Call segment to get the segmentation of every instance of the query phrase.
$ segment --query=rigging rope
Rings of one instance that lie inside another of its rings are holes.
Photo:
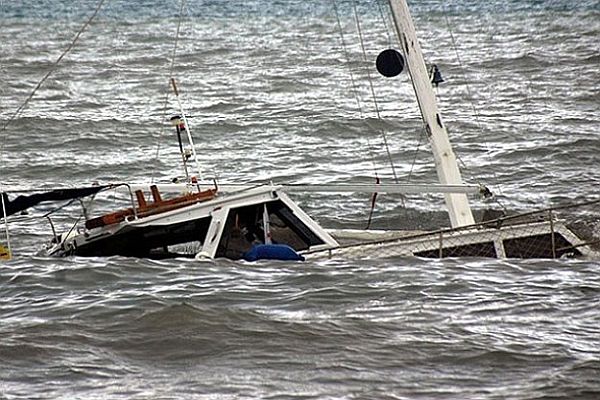
[[[356,24],[363,56],[363,60],[366,64],[368,61],[365,48],[364,41],[356,4],[356,0],[353,0],[352,3],[354,14]],[[384,146],[389,159],[390,164],[395,183],[399,183],[395,168],[389,147],[386,134],[384,130],[380,129],[381,134],[384,142]],[[377,100],[375,93],[373,82],[369,68],[365,68],[374,104],[377,117],[380,121],[382,120]]]
[[[477,125],[481,133],[481,137],[487,151],[486,154],[489,159],[490,164],[492,164],[489,145],[487,141],[483,127],[480,120],[480,116],[474,103],[471,89],[466,74],[466,69],[462,61],[454,35],[451,26],[446,6],[442,0],[443,14],[450,37],[453,49],[460,67],[460,70],[464,81],[468,96],[475,119]],[[492,173],[494,177],[495,185],[500,195],[502,195],[501,187],[498,183],[498,178],[495,170],[493,168]],[[460,157],[456,155],[457,158],[463,166],[465,170],[469,170],[467,166]],[[496,201],[502,208],[506,208],[499,201],[496,197]],[[475,175],[475,178],[481,186],[481,184]]]
[[[69,45],[58,58],[44,76],[38,83],[27,98],[3,126],[0,132],[5,132],[7,127],[25,108],[37,91],[54,71],[58,65],[76,44],[80,36],[91,23],[98,13],[105,1],[106,0],[100,0],[96,8],[93,13],[80,29],[72,41]],[[2,140],[2,145],[3,147],[4,140]]]
[[[364,111],[361,104],[357,86],[355,78],[351,68],[350,62],[350,58],[347,46],[342,27],[337,4],[337,0],[333,0],[333,4],[337,22],[338,29],[344,53],[346,60],[351,81],[351,89],[354,97],[356,101],[360,116],[364,119]],[[375,176],[378,181],[378,172],[372,147],[371,142],[368,135],[364,135],[367,141],[367,149],[372,163]]]
[[[336,0],[334,0],[333,3],[339,32],[343,49],[351,80],[352,92],[355,98],[361,119],[364,119],[364,112],[361,104],[357,86],[351,66],[350,62],[350,58],[343,32]],[[372,163],[376,181],[376,185],[380,183],[380,179],[378,173],[374,154],[369,136],[365,135],[369,157]],[[373,215],[375,208],[377,196],[377,191],[372,194],[370,207],[366,229],[370,229]],[[404,205],[404,200],[402,197],[402,201]],[[371,128],[370,124],[366,124]]]
[[[388,41],[388,45],[391,49],[393,41],[392,40],[392,36],[390,32],[391,30],[388,26],[388,22],[386,17],[385,16],[384,10],[382,6],[381,1],[375,0],[376,5],[377,5],[381,20],[384,26],[384,29],[387,34]]]
[[[425,132],[422,132],[422,134],[418,136],[418,140],[417,147],[415,150],[413,160],[411,164],[411,165],[407,179],[407,183],[411,181],[413,171],[416,164],[417,157],[419,153],[420,149],[421,143],[422,138],[425,137]]]
[[[161,146],[160,138],[164,136],[166,116],[167,108],[171,86],[171,81],[173,77],[173,73],[179,39],[181,24],[185,2],[185,0],[181,0],[178,20],[176,32],[169,69],[167,88],[164,99],[161,120],[161,129],[159,133],[159,138],[158,138],[155,156],[155,160],[159,159],[160,146]],[[152,170],[151,182],[154,183],[154,178],[155,169]]]

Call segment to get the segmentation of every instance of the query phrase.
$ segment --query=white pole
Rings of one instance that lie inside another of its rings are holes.
[[[435,96],[414,26],[406,0],[389,0],[398,35],[407,63],[408,71],[410,75],[426,130],[433,152],[438,178],[441,185],[462,185],[462,179],[458,165],[437,105]],[[474,220],[466,194],[446,193],[445,198],[452,227],[472,225]]]
[[[2,204],[2,208],[4,219],[5,229],[7,242],[8,250],[8,255],[7,259],[11,259],[12,255],[12,251],[11,247],[9,231],[8,226],[8,217],[6,211],[5,201],[4,197],[5,198],[4,194],[2,190],[2,185],[0,185],[0,195]]]
[[[272,244],[269,214],[267,209],[267,205],[265,202],[263,212],[263,223],[264,239],[264,243],[267,244]]]
[[[190,144],[194,160],[198,174],[199,181],[203,181],[202,174],[199,164],[197,155],[192,137],[188,127],[188,122],[181,102],[179,96],[178,90],[174,78],[171,78],[171,83],[173,87],[175,94],[185,126],[185,130],[187,134],[189,144]]]

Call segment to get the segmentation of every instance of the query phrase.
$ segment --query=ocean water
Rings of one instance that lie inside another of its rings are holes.
[[[384,258],[301,263],[169,260],[157,261],[123,258],[47,258],[37,255],[53,234],[44,215],[57,205],[45,204],[10,221],[14,260],[0,264],[0,399],[238,399],[600,399],[600,263],[596,260],[524,260]],[[435,172],[408,77],[382,78],[372,69],[377,53],[396,44],[384,1],[265,1],[186,0],[179,20],[179,1],[108,1],[59,65],[54,64],[98,5],[98,1],[0,1],[0,130],[0,181],[4,189],[88,185],[94,182],[167,182],[182,175],[175,133],[167,122],[178,110],[168,79],[176,78],[196,142],[203,177],[225,183],[292,182],[374,182],[376,173],[385,183],[395,180],[381,136],[385,133],[399,182],[435,182]],[[436,93],[466,181],[485,184],[497,195],[493,203],[473,198],[473,208],[500,207],[523,210],[597,198],[600,178],[600,82],[600,4],[596,1],[486,1],[409,1],[428,63],[439,65],[445,80]],[[325,227],[365,227],[370,195],[300,194],[293,198]],[[397,196],[379,195],[373,226],[446,224],[440,196],[408,196],[404,204]],[[74,204],[57,212],[52,219],[58,231],[66,230],[80,209]],[[11,118],[44,75],[52,73],[21,113]],[[598,227],[594,209],[584,216],[591,230]],[[356,25],[354,9],[358,12],[365,55]],[[369,81],[374,85],[378,108],[373,103]]]

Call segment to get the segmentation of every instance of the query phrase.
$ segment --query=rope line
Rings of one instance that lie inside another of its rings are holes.
[[[53,64],[49,70],[44,76],[38,83],[30,94],[22,104],[8,120],[3,126],[0,132],[4,132],[9,124],[23,111],[29,102],[33,97],[37,91],[55,70],[58,65],[62,60],[70,51],[74,47],[78,40],[81,35],[85,30],[91,23],[98,13],[105,1],[106,0],[100,0],[96,8],[91,16],[80,29],[77,33],[74,39]],[[4,143],[4,140],[1,141]]]
[[[422,135],[418,135],[418,141],[417,146],[414,152],[414,155],[413,160],[411,164],[410,170],[407,178],[407,182],[410,182],[411,180],[415,165],[416,165],[417,158],[420,151],[421,141],[423,137],[425,137],[424,133],[420,134]]]
[[[382,6],[381,1],[375,0],[380,16],[382,22],[384,26],[384,30],[387,34],[388,42],[389,47],[392,47],[393,40],[392,39],[392,35],[390,32],[393,30],[388,27],[388,23],[393,24],[386,16],[384,10]]]
[[[466,74],[466,69],[459,53],[457,43],[454,36],[448,16],[446,5],[442,2],[443,13],[444,17],[451,41],[453,49],[460,67],[460,69],[465,85],[468,94],[469,102],[471,106],[475,120],[481,134],[483,143],[486,148],[486,154],[491,165],[492,160],[490,153],[491,153],[489,144],[485,138],[485,133],[481,122],[479,113],[474,103],[473,98],[474,98]],[[500,195],[502,195],[502,191],[498,182],[498,178],[495,170],[491,170],[494,177],[494,183]],[[469,169],[459,155],[455,155],[465,170],[469,171]],[[497,200],[496,200],[503,209],[505,207]],[[475,175],[475,180],[479,181],[477,177]]]
[[[353,0],[352,3],[353,10],[361,47],[363,56],[363,60],[365,64],[368,62],[365,49],[364,40],[359,18],[358,17],[358,12],[355,0]],[[379,129],[381,134],[384,142],[384,146],[389,159],[390,164],[395,183],[399,183],[395,168],[389,147],[386,135],[384,129]],[[374,104],[377,117],[380,121],[382,120],[377,100],[375,93],[373,82],[369,68],[365,68],[367,75],[368,81]]]
[[[155,156],[155,160],[158,160],[160,151],[161,143],[160,139],[164,136],[166,116],[168,103],[171,87],[171,80],[173,77],[173,73],[179,39],[180,34],[181,22],[183,18],[183,13],[185,2],[185,0],[181,0],[179,12],[178,22],[176,32],[174,44],[173,46],[171,60],[168,72],[168,78],[167,89],[165,92],[165,97],[163,102],[163,106],[161,120],[161,128],[159,133],[159,137],[157,143]],[[154,177],[155,169],[152,169],[151,183],[154,183]]]
[[[337,2],[336,0],[333,0],[333,4],[337,22],[338,30],[340,34],[340,37],[345,58],[346,58],[346,62],[351,81],[351,90],[354,97],[356,101],[360,116],[363,120],[365,117],[364,111],[361,104],[357,85],[350,63],[350,56],[347,48],[347,44],[345,38],[341,24],[341,20],[339,14]],[[368,135],[364,135],[367,141],[367,149],[373,166],[374,174],[378,180],[378,171],[374,154],[370,139]]]
[[[442,1],[443,14],[450,37],[453,49],[460,67],[460,69],[468,95],[469,100],[475,119],[477,125],[481,134],[483,143],[486,148],[486,154],[491,165],[492,163],[491,153],[489,144],[485,138],[485,133],[480,120],[480,116],[474,103],[473,98],[474,98],[466,74],[466,69],[462,61],[455,38],[453,33],[445,4]],[[502,191],[498,181],[498,177],[495,170],[492,168],[492,174],[494,178],[494,185],[495,185],[499,195],[502,195]],[[459,155],[455,155],[465,171],[469,171],[469,169],[460,157]],[[506,210],[506,208],[500,201],[497,196],[494,196],[496,202],[502,209]],[[476,175],[474,178],[482,187],[483,185]]]

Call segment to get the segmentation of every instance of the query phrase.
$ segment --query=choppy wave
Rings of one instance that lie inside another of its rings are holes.
[[[336,260],[323,264],[238,264],[227,262],[195,263],[179,259],[162,263],[113,258],[105,260],[75,260],[60,262],[38,259],[35,267],[30,260],[16,260],[1,271],[3,323],[0,332],[4,338],[0,346],[5,396],[26,398],[164,396],[169,398],[214,396],[218,398],[251,397],[319,398],[352,396],[386,398],[406,397],[529,398],[545,396],[591,398],[599,392],[597,335],[598,315],[595,307],[600,295],[598,263],[550,261],[519,263],[478,260],[427,261],[416,259],[400,259],[351,265]],[[26,380],[17,370],[32,376]]]

